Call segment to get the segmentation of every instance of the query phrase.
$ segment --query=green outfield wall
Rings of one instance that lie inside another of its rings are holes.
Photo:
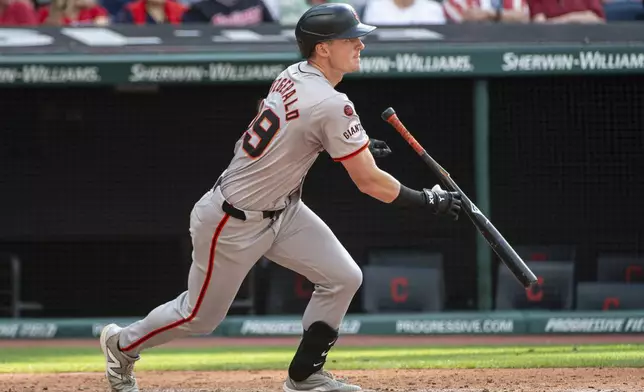
[[[0,85],[102,85],[154,83],[169,84],[192,84],[264,81],[271,81],[288,65],[298,60],[292,29],[273,25],[231,29],[206,26],[188,27],[148,26],[144,29],[122,26],[106,28],[66,28],[0,29]],[[635,74],[644,72],[643,33],[638,25],[576,26],[460,25],[404,27],[382,27],[365,39],[366,48],[362,56],[361,71],[348,77],[503,77],[515,75],[547,75]]]

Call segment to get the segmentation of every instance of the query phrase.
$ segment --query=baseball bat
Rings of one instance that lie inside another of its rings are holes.
[[[382,119],[392,125],[439,178],[448,191],[458,192],[461,196],[463,208],[466,213],[483,237],[507,267],[524,287],[528,288],[533,284],[537,282],[537,278],[516,252],[489,220],[475,205],[459,187],[446,170],[433,159],[411,134],[406,128],[395,113],[394,109],[390,107],[385,110],[381,115]]]

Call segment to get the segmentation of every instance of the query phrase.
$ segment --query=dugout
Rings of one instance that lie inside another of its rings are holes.
[[[266,80],[195,83],[167,83],[123,88],[113,68],[105,71],[104,83],[5,84],[0,87],[3,112],[0,175],[2,186],[0,250],[18,254],[22,262],[24,299],[41,303],[44,309],[29,315],[51,317],[139,316],[184,290],[189,263],[188,216],[194,202],[208,189],[231,158],[233,145],[253,116],[256,103],[271,83]],[[644,183],[641,179],[644,119],[644,78],[636,68],[618,73],[544,72],[536,75],[464,72],[440,74],[404,73],[361,74],[347,79],[337,88],[351,97],[369,135],[388,142],[394,154],[378,164],[411,187],[433,186],[437,180],[399,135],[379,118],[382,111],[391,105],[418,139],[474,200],[489,196],[484,210],[510,243],[536,245],[566,244],[574,247],[574,281],[597,280],[597,255],[604,252],[639,252],[644,242],[637,220],[643,215]],[[372,248],[412,248],[442,254],[445,310],[474,310],[480,305],[481,293],[493,293],[497,283],[498,263],[493,257],[490,271],[480,270],[481,248],[475,231],[465,215],[456,223],[408,211],[398,211],[359,193],[343,169],[323,154],[312,169],[304,185],[304,201],[327,222],[359,264],[367,266]],[[263,266],[256,280],[247,283],[249,295],[265,295],[269,287]],[[487,132],[487,171],[480,164],[480,130]],[[350,311],[363,312],[361,290]],[[490,290],[480,286],[482,273],[489,275]],[[478,63],[475,51],[470,56],[476,69],[487,69]],[[255,313],[266,313],[267,306],[258,301]],[[400,51],[374,45],[385,54]]]

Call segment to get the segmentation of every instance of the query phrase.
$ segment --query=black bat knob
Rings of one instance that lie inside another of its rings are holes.
[[[392,107],[388,107],[381,115],[381,117],[384,121],[388,121],[390,117],[394,115],[395,113],[394,109]]]

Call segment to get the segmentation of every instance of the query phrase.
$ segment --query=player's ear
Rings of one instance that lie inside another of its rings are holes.
[[[317,54],[323,57],[328,57],[330,53],[329,51],[328,44],[329,43],[323,42],[317,44],[316,45],[315,49]]]

